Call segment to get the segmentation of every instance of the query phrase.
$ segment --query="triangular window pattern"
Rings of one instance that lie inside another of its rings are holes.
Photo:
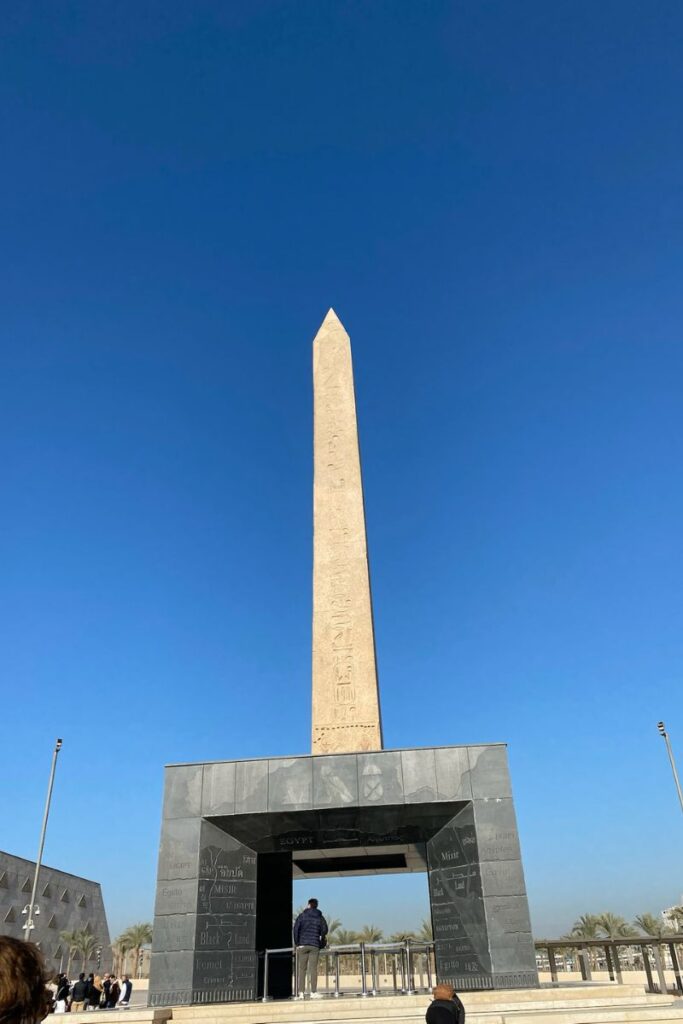
[[[0,876],[0,888],[8,889],[7,874],[4,870]]]
[[[64,889],[60,897],[61,901],[66,903],[70,902],[70,896],[69,891],[68,889]]]
[[[62,948],[60,944],[55,951],[54,956],[54,958],[58,958],[62,956],[63,954]]]
[[[26,893],[30,893],[32,888],[31,880],[28,876],[24,882],[22,886],[22,892]]]
[[[42,891],[42,896],[46,898],[52,898],[52,890],[50,885],[48,881],[44,887]]]
[[[16,922],[16,914],[14,908],[10,907],[6,915],[5,916],[4,921],[7,923]]]
[[[51,929],[57,929],[56,915],[53,914],[48,922],[48,923],[47,927]]]
[[[85,894],[81,894],[79,898],[78,897],[77,905],[80,907],[86,907],[87,903],[86,897]]]
[[[92,932],[92,928],[90,922],[87,922],[83,929],[86,933],[90,933]]]

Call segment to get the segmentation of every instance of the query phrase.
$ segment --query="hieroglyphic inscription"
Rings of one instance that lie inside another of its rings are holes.
[[[349,338],[335,314],[330,310],[314,342],[314,383],[315,423],[313,653],[313,753],[374,750],[382,747],[363,499],[351,357]]]

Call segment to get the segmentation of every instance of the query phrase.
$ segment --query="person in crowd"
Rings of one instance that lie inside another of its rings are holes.
[[[86,1003],[88,992],[88,984],[85,978],[85,973],[81,972],[77,980],[74,984],[71,996],[71,1012],[78,1012],[83,1010]]]
[[[87,1010],[89,1009],[90,994],[91,995],[94,978],[94,974],[92,972],[87,975],[86,979],[86,988],[84,1005],[84,1009]]]
[[[121,994],[118,1005],[122,1008],[126,1008],[129,1006],[133,985],[128,975],[127,974],[123,976],[121,987]]]
[[[55,1013],[60,1013],[68,1011],[70,991],[71,987],[67,975],[61,972],[57,977],[55,999]]]
[[[116,978],[115,974],[112,974],[110,978],[110,984],[107,996],[106,1008],[111,1009],[115,1009],[121,994],[120,986]]]
[[[103,986],[102,997],[100,1005],[104,1008],[107,1008],[109,1001],[109,996],[111,985],[112,977],[109,973],[105,973],[102,984]]]
[[[49,995],[49,1012],[54,1014],[55,1010],[57,985],[57,977],[55,976],[48,979],[47,988]]]
[[[465,1024],[465,1009],[461,1001],[455,993],[454,988],[451,984],[444,983],[436,986],[433,990],[433,1000],[426,1012],[426,1024]]]
[[[39,949],[34,945],[9,936],[0,936],[0,1021],[4,1024],[39,1024],[48,1014],[51,1003],[43,957]]]
[[[325,947],[328,928],[327,922],[318,907],[318,900],[313,898],[308,901],[307,906],[295,921],[293,931],[294,943],[297,948],[298,966],[298,999],[304,999],[307,979],[311,998],[323,998],[317,992],[318,970],[318,962],[320,949]]]
[[[94,976],[91,985],[88,1000],[88,1009],[92,1010],[99,1009],[103,993],[103,988],[101,976],[99,974]]]

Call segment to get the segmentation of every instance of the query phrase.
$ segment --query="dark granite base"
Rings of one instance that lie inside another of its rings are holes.
[[[150,1005],[165,1005],[250,1000],[260,995],[259,950],[291,944],[291,878],[424,870],[428,873],[438,979],[450,981],[459,989],[537,987],[538,982],[505,745],[490,745],[171,766],[167,767],[150,982]],[[271,994],[284,997],[290,994],[289,967],[283,962],[271,980]]]

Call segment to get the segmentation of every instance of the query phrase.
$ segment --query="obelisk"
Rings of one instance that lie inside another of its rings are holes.
[[[350,340],[334,311],[330,309],[313,342],[314,418],[314,530],[312,692],[312,752],[316,754],[376,750],[382,749],[382,736],[363,495]]]

